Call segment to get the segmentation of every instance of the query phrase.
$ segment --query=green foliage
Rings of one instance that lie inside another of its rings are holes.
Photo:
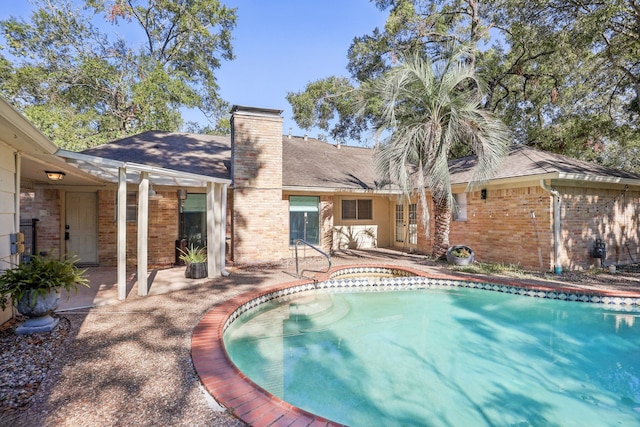
[[[193,245],[190,245],[184,250],[177,248],[180,253],[179,258],[181,260],[188,264],[195,263],[201,263],[207,261],[207,249]]]
[[[54,2],[35,0],[36,8],[29,20],[13,18],[0,22],[0,26],[5,44],[0,59],[0,92],[21,110],[59,146],[74,150],[81,149],[148,130],[178,131],[183,125],[181,108],[199,108],[214,123],[228,111],[227,104],[219,99],[214,70],[220,67],[222,60],[232,60],[231,31],[235,26],[235,9],[229,9],[215,0],[115,0],[86,0],[83,7],[76,6],[78,2],[69,0]],[[101,19],[116,31],[102,31],[93,23]],[[117,36],[120,25],[127,28],[128,38]],[[142,39],[142,44],[133,45],[128,39]]]
[[[455,257],[462,258],[468,258],[472,255],[468,248],[464,247],[458,247],[451,251],[451,255]]]
[[[331,77],[308,84],[304,91],[296,93],[290,91],[286,97],[292,106],[295,121],[302,129],[309,129],[314,126],[326,131],[330,131],[331,136],[335,138],[345,137],[350,138],[359,138],[360,133],[366,128],[366,118],[362,115],[358,115],[356,110],[357,100],[360,96],[360,92],[356,90],[347,78],[337,77]]]
[[[34,301],[39,296],[46,296],[50,290],[57,290],[64,289],[68,292],[77,292],[79,286],[89,286],[88,280],[85,276],[86,270],[81,270],[76,267],[77,257],[61,260],[32,256],[28,263],[22,263],[15,267],[5,270],[0,277],[0,306],[2,310],[6,309],[9,299],[14,306],[30,291]]]
[[[632,166],[637,155],[640,114],[637,101],[640,97],[640,41],[637,29],[640,12],[635,2],[628,0],[584,0],[535,1],[521,0],[372,0],[380,10],[389,11],[388,19],[383,29],[377,28],[370,34],[356,37],[348,50],[348,70],[353,80],[351,84],[356,97],[364,96],[363,86],[372,84],[410,52],[435,61],[444,57],[451,42],[470,45],[474,52],[467,60],[487,84],[483,105],[495,113],[510,127],[516,142],[533,146],[587,160]],[[346,116],[329,123],[313,112],[323,110],[323,104],[335,104],[335,100],[315,91],[313,81],[297,98],[288,98],[293,107],[303,101],[314,108],[300,108],[295,120],[306,128],[319,126],[335,137],[358,139],[365,126],[376,128],[382,110],[373,108],[367,111],[364,122],[350,122]],[[450,154],[455,157],[470,154],[464,147],[454,147]]]
[[[488,180],[496,170],[506,155],[511,142],[511,136],[504,124],[491,113],[482,107],[482,83],[467,60],[469,51],[461,49],[452,52],[451,56],[437,63],[433,63],[417,54],[404,58],[400,65],[391,69],[371,86],[372,99],[381,100],[384,107],[377,131],[390,134],[376,152],[376,166],[380,174],[399,186],[405,195],[417,194],[423,212],[421,216],[424,228],[428,231],[429,214],[426,196],[428,189],[435,202],[436,216],[432,255],[438,257],[444,254],[448,248],[449,222],[441,219],[450,217],[453,200],[448,162],[451,150],[455,147],[466,146],[479,157],[470,185]]]

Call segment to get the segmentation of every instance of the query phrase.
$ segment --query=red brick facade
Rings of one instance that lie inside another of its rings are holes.
[[[519,265],[523,268],[550,272],[554,268],[553,237],[553,200],[550,194],[538,185],[505,189],[488,189],[484,200],[479,190],[467,194],[467,221],[451,221],[450,245],[463,244],[473,247],[478,261]],[[560,196],[561,225],[560,260],[563,270],[584,269],[601,266],[601,260],[592,256],[595,239],[602,239],[608,249],[605,263],[623,264],[640,260],[640,215],[638,211],[640,196],[639,191],[569,187],[557,186]],[[229,221],[228,234],[234,236],[234,261],[241,264],[272,262],[293,256],[288,241],[288,203],[280,188],[265,189],[254,181],[252,188],[237,189],[230,195],[228,218],[233,218],[233,224]],[[178,237],[178,198],[175,190],[157,191],[163,198],[150,201],[149,220],[149,268],[170,267],[175,261],[175,241]],[[60,231],[61,211],[60,190],[53,189],[31,188],[27,184],[21,198],[21,219],[37,218],[37,249],[49,253],[64,253]],[[98,262],[104,266],[115,266],[117,226],[115,220],[116,190],[99,190],[98,195]],[[334,209],[333,196],[324,195],[320,198],[322,249],[328,253],[332,246]],[[128,222],[127,227],[127,265],[135,268],[137,244],[136,222]],[[430,254],[432,233],[426,235],[422,221],[418,221],[418,251]]]
[[[149,201],[148,256],[149,268],[156,268],[169,267],[175,263],[175,242],[178,237],[178,200],[176,191],[165,191],[159,190],[155,193],[163,197]],[[116,190],[100,190],[98,194],[98,238],[99,242],[98,255],[100,265],[116,266],[117,256],[116,194]],[[127,223],[127,266],[136,267],[137,251],[137,224],[134,220]]]
[[[450,239],[451,245],[464,244],[472,247],[476,253],[476,259],[484,262],[516,264],[524,268],[550,272],[554,268],[553,199],[540,185],[527,187],[493,190],[488,187],[486,200],[481,200],[480,191],[467,193],[467,221],[452,221]],[[559,254],[561,267],[566,270],[583,269],[601,266],[601,260],[592,256],[595,239],[602,239],[608,248],[605,263],[629,263],[640,259],[640,220],[638,210],[640,203],[640,193],[635,191],[557,186],[560,196],[560,235]]]
[[[44,253],[57,256],[64,254],[65,250],[62,245],[61,234],[61,209],[60,192],[56,189],[35,188],[31,183],[22,181],[21,202],[21,220],[38,219],[36,226],[37,239],[36,248],[38,253]]]
[[[627,190],[624,188],[614,189],[565,187],[556,187],[561,195],[562,240],[563,242],[561,254],[563,261],[563,267],[569,269],[597,267],[601,266],[601,261],[591,256],[595,240],[600,238],[606,245],[606,264],[611,263],[625,264],[640,260],[640,192]]]
[[[486,199],[482,199],[480,190],[467,193],[467,221],[451,221],[450,245],[464,244],[473,248],[478,261],[495,263],[516,264],[526,268],[545,271],[553,268],[553,235],[552,202],[551,195],[538,186],[504,189],[486,189]]]

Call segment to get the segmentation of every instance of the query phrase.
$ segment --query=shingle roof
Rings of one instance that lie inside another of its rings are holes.
[[[537,150],[527,146],[518,145],[513,147],[492,179],[504,179],[553,174],[568,175],[576,175],[599,177],[609,177],[631,179],[640,179],[640,175],[606,167],[598,164],[579,160],[558,154]],[[477,156],[469,156],[449,162],[452,180],[452,184],[468,183],[472,178],[473,170],[477,163]]]
[[[218,136],[171,132],[149,131],[82,151],[82,153],[114,160],[137,163],[207,176],[230,179],[230,166],[231,152],[229,136]]]
[[[375,171],[373,155],[373,150],[365,148],[341,145],[338,149],[338,146],[314,139],[307,139],[296,137],[284,137],[283,142],[283,186],[288,186],[341,189],[372,190],[378,188],[378,183],[375,178]]]
[[[231,150],[230,136],[217,136],[171,132],[149,131],[82,151],[82,153],[115,160],[132,162],[220,178],[231,178],[230,173]],[[334,145],[311,138],[291,137],[283,136],[283,162],[286,166],[283,171],[283,185],[315,188],[376,189],[376,183],[374,177],[372,150],[364,148],[343,145],[339,149]]]
[[[148,165],[219,178],[231,179],[230,172],[231,151],[230,136],[218,136],[171,132],[149,131],[89,149],[82,153],[105,158]],[[283,186],[325,190],[371,190],[378,189],[374,164],[374,149],[343,145],[339,147],[313,138],[283,136]],[[556,154],[518,145],[512,148],[493,179],[509,179],[552,174],[631,179],[640,181],[640,175],[626,172]],[[474,155],[450,161],[452,184],[461,184],[470,182],[477,159]]]

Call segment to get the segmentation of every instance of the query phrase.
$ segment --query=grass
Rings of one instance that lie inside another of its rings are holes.
[[[528,275],[526,271],[522,269],[518,264],[486,263],[476,262],[475,263],[463,266],[456,266],[454,265],[450,267],[452,270],[462,272],[474,274],[497,275],[504,275],[512,277],[524,277]]]

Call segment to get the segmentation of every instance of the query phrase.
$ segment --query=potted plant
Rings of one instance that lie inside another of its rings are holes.
[[[179,259],[186,263],[185,277],[197,279],[207,277],[207,252],[206,247],[201,248],[194,245],[190,245],[184,250],[177,248],[180,253]]]
[[[58,306],[61,288],[65,290],[70,294],[72,290],[77,293],[79,286],[89,286],[88,280],[85,276],[86,270],[79,270],[75,264],[77,257],[60,260],[32,255],[28,263],[22,263],[12,268],[5,270],[0,276],[0,307],[4,310],[10,301],[19,313],[29,318],[16,329],[16,333],[22,335],[40,332],[49,332],[57,326],[59,319],[50,316]]]
[[[473,263],[475,254],[473,250],[469,247],[464,245],[456,245],[449,248],[446,254],[447,261],[452,264],[461,265],[467,265]]]

